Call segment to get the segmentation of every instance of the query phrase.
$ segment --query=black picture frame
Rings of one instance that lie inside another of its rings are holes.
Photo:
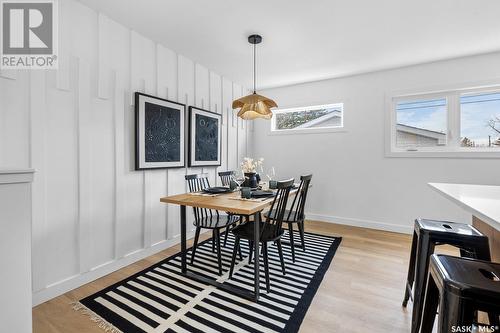
[[[192,106],[189,106],[189,145],[188,159],[190,167],[212,166],[216,167],[222,165],[222,115],[218,113],[213,112]],[[207,124],[207,130],[200,128],[200,121],[196,122],[198,117]],[[212,126],[216,125],[215,130]]]
[[[141,170],[175,168],[180,168],[185,167],[185,133],[186,105],[139,92],[135,92],[135,170]]]

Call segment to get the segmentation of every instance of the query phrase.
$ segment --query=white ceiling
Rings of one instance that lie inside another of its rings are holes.
[[[250,87],[252,83],[252,49],[246,38],[251,33],[260,33],[264,39],[257,49],[258,59],[258,88],[272,87],[379,70],[457,57],[500,50],[500,1],[494,0],[256,0],[79,0],[85,4],[102,12],[113,19],[227,77]]]

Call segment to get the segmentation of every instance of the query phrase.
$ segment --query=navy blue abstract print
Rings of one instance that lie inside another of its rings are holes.
[[[181,122],[179,110],[146,102],[145,107],[145,158],[146,162],[177,162],[181,160]]]
[[[195,130],[196,135],[195,140],[195,161],[218,161],[219,131],[219,123],[217,118],[210,117],[198,114],[196,114],[195,117],[196,124],[195,125],[196,129]]]

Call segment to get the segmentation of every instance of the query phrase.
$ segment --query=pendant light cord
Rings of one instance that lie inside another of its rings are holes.
[[[256,45],[254,42],[253,47],[253,60],[254,82],[254,87],[253,91],[255,95],[256,93]]]

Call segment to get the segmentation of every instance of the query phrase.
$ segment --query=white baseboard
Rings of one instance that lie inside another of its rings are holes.
[[[359,219],[355,218],[351,218],[335,216],[324,215],[311,213],[306,213],[306,219],[325,222],[346,225],[366,228],[400,233],[409,234],[413,233],[413,225],[402,225],[376,221]]]
[[[168,248],[180,243],[180,237],[175,237],[171,239],[159,242],[148,248],[141,249],[128,254],[123,257],[98,266],[87,272],[69,277],[61,281],[49,285],[45,288],[39,291],[33,293],[32,299],[33,307],[47,301],[95,280],[131,264]],[[187,239],[192,238],[195,234],[192,232],[188,232]]]

